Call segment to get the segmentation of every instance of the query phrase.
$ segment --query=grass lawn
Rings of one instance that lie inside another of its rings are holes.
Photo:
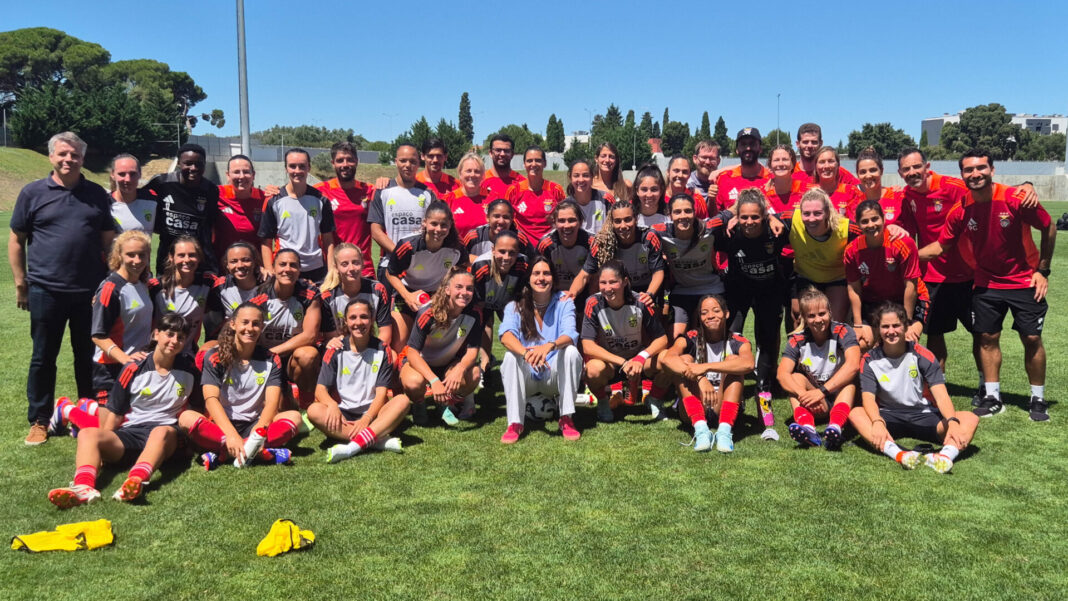
[[[506,448],[497,441],[505,427],[499,376],[492,372],[476,422],[456,429],[407,427],[402,433],[406,454],[370,453],[336,465],[324,464],[324,438],[316,432],[296,442],[294,466],[224,467],[210,474],[179,460],[164,466],[139,504],[125,505],[108,500],[62,513],[47,503],[46,491],[71,481],[75,441],[63,436],[37,448],[25,447],[25,379],[30,345],[27,314],[15,310],[10,272],[0,267],[0,328],[10,341],[0,349],[7,376],[0,380],[0,462],[6,482],[0,517],[6,536],[49,529],[60,523],[107,518],[113,522],[117,540],[111,548],[91,552],[42,554],[0,553],[0,598],[200,599],[483,599],[585,598],[608,599],[1065,599],[1068,583],[1063,564],[1068,554],[1068,465],[1064,452],[1068,415],[1061,403],[1051,405],[1052,422],[1033,425],[1025,414],[1027,388],[1019,342],[1007,329],[1002,386],[1009,409],[980,425],[976,442],[948,476],[925,468],[907,473],[882,456],[848,442],[841,453],[796,449],[786,435],[787,401],[775,399],[781,443],[761,442],[752,402],[740,422],[734,455],[698,454],[681,445],[690,438],[676,419],[651,424],[643,414],[609,426],[595,425],[592,410],[580,410],[576,418],[584,438],[566,444],[553,422],[543,429],[532,425],[519,444]],[[1058,358],[1067,345],[1068,253],[1063,242],[1054,261],[1046,342],[1050,360],[1047,394],[1056,402],[1064,398],[1067,363]],[[255,546],[276,518],[290,518],[318,535],[314,549],[270,559],[255,557]],[[958,407],[966,407],[976,380],[966,334],[951,335],[950,390]],[[73,382],[65,349],[57,392],[71,395]],[[105,469],[99,484],[107,498],[121,481],[121,474]],[[1050,203],[1050,213],[1068,211],[1068,203]]]

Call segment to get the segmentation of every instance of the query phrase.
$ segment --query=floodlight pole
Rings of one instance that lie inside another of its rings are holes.
[[[779,143],[780,121],[780,105],[781,93],[777,93],[777,107],[776,130],[776,145],[780,144]]]
[[[248,100],[245,30],[244,17],[244,0],[236,0],[237,20],[238,55],[240,114],[241,148],[244,155],[251,156],[250,130]]]

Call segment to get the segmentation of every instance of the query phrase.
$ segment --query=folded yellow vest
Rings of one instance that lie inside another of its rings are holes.
[[[54,531],[44,531],[13,537],[11,545],[12,550],[23,550],[29,552],[91,550],[112,544],[114,538],[110,520],[101,519],[95,521],[58,525]]]
[[[272,526],[268,534],[257,546],[257,555],[272,557],[293,550],[297,550],[313,546],[315,539],[315,534],[309,530],[302,530],[289,519],[278,519]]]

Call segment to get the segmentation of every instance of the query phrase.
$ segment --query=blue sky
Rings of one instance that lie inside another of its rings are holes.
[[[918,139],[921,119],[995,101],[1015,112],[1068,114],[1068,78],[1064,77],[1068,38],[1052,29],[1068,19],[1068,2],[1047,2],[971,2],[825,3],[793,2],[528,2],[294,2],[247,0],[246,21],[251,126],[253,131],[279,124],[352,128],[369,139],[391,139],[424,114],[434,125],[440,117],[456,121],[461,92],[471,94],[477,141],[506,123],[524,123],[542,132],[551,112],[563,120],[566,132],[587,127],[590,113],[603,113],[610,102],[660,119],[667,105],[672,119],[699,125],[702,112],[724,117],[731,134],[750,124],[766,132],[776,126],[776,94],[781,94],[781,126],[788,132],[807,120],[823,125],[825,141],[833,144],[866,122],[890,122]],[[115,59],[152,58],[189,73],[209,96],[197,109],[223,108],[228,122],[221,131],[199,125],[195,133],[237,134],[239,130],[235,4],[229,0],[168,2],[76,2],[55,0],[8,4],[1,28],[48,26],[105,46]]]

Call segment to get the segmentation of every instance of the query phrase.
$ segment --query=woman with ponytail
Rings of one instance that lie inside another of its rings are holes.
[[[184,316],[192,329],[186,341],[185,354],[195,355],[198,348],[208,295],[216,283],[215,275],[198,270],[203,260],[203,252],[198,241],[190,236],[182,235],[175,239],[166,259],[163,272],[160,277],[160,289],[155,296],[155,314],[157,319],[165,313],[174,312]]]
[[[336,245],[332,263],[321,287],[320,298],[323,313],[321,329],[326,339],[333,339],[345,334],[345,309],[353,299],[362,298],[370,302],[377,331],[377,338],[388,346],[392,343],[394,327],[389,297],[384,285],[370,278],[363,277],[365,263],[362,251],[355,244],[344,242]]]

